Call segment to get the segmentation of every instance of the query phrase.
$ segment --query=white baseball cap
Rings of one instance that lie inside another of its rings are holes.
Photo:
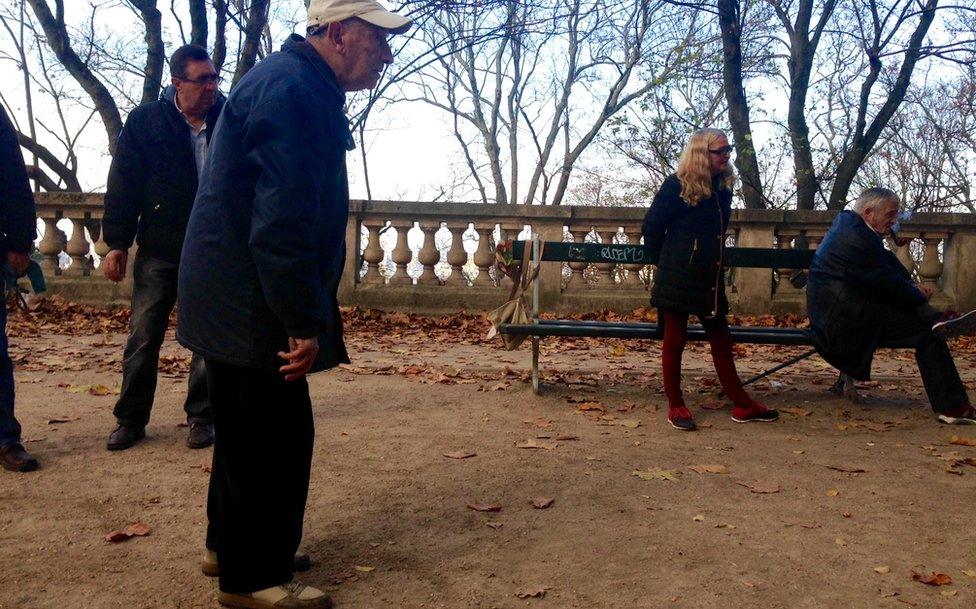
[[[339,22],[354,17],[358,18],[388,31],[393,34],[401,34],[408,30],[412,24],[412,20],[387,10],[378,2],[371,0],[311,0],[308,6],[308,28]]]

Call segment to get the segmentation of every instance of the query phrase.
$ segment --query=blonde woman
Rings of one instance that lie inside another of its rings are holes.
[[[663,380],[669,407],[668,418],[672,426],[680,430],[691,431],[696,429],[694,418],[684,402],[681,389],[681,362],[689,314],[697,316],[706,331],[716,372],[725,393],[733,402],[732,419],[736,422],[770,422],[778,419],[778,412],[764,407],[745,392],[734,365],[731,336],[726,319],[728,304],[724,289],[724,243],[731,211],[732,189],[736,179],[729,161],[733,149],[724,133],[716,129],[701,129],[691,136],[680,157],[676,173],[666,178],[645,217],[642,232],[652,260],[658,260],[651,295],[651,304],[659,309],[659,322],[665,326],[662,350]]]

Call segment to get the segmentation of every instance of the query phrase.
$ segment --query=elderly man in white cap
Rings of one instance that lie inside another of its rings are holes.
[[[181,343],[204,358],[215,429],[215,442],[207,512],[209,521],[203,572],[219,576],[218,601],[224,606],[257,609],[325,609],[333,604],[322,591],[293,582],[292,571],[302,566],[298,552],[310,476],[314,428],[306,374],[347,362],[336,292],[344,264],[348,195],[345,155],[354,145],[343,110],[345,93],[375,87],[385,67],[393,61],[388,36],[406,31],[412,22],[368,0],[311,0],[308,10],[308,39],[293,34],[281,49],[255,66],[231,92],[211,139],[208,160],[190,218],[179,271],[179,321],[177,336]]]

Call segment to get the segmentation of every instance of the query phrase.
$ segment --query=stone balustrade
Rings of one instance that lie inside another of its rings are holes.
[[[488,310],[501,304],[509,294],[508,280],[495,276],[493,251],[496,241],[539,234],[543,240],[612,243],[639,243],[644,208],[554,207],[373,201],[352,201],[346,232],[346,263],[340,290],[341,304],[432,313]],[[38,194],[38,216],[44,227],[38,246],[51,291],[76,301],[103,304],[128,304],[132,278],[115,285],[95,270],[95,262],[108,251],[101,235],[102,196],[98,194]],[[976,308],[976,268],[964,260],[976,258],[976,216],[969,214],[917,214],[902,227],[902,236],[915,238],[909,245],[900,248],[890,245],[919,282],[932,288],[935,307],[962,310]],[[541,274],[542,310],[567,313],[610,309],[626,311],[646,305],[653,268],[632,264],[568,264],[544,264]],[[734,210],[728,243],[746,247],[815,248],[830,226],[834,211]],[[804,293],[788,282],[788,273],[767,269],[735,269],[728,278],[729,298],[734,311],[742,313],[804,313]]]

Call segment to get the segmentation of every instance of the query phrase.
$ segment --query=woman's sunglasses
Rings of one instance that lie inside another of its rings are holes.
[[[709,152],[716,155],[729,154],[733,152],[734,148],[731,144],[717,149],[709,149]]]

